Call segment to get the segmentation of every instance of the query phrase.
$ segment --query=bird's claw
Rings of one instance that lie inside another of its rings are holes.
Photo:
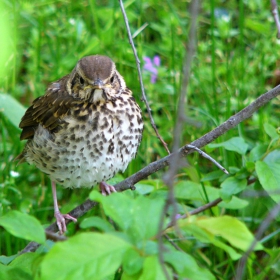
[[[61,234],[65,233],[67,229],[66,225],[66,221],[65,221],[66,219],[71,220],[74,222],[77,222],[77,219],[68,214],[62,214],[59,212],[55,212],[54,216],[55,216],[57,222],[58,230],[59,228],[59,233]]]
[[[100,189],[102,195],[106,196],[109,195],[114,192],[117,192],[115,188],[113,187],[115,186],[110,185],[105,182],[101,182],[99,185]]]

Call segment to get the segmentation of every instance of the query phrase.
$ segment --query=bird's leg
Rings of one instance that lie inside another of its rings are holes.
[[[115,186],[110,185],[103,181],[101,183],[100,181],[99,187],[102,194],[102,195],[107,196],[105,195],[109,195],[113,192],[117,192],[115,188],[113,187]]]
[[[66,224],[65,219],[67,219],[71,220],[75,222],[77,221],[77,219],[73,217],[68,214],[61,214],[59,210],[57,199],[56,186],[55,182],[52,181],[52,190],[54,205],[54,215],[56,219],[58,228],[59,229],[59,233],[62,234],[66,232]]]

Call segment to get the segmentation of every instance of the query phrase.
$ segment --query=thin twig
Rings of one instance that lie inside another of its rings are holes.
[[[228,175],[229,173],[225,168],[209,155],[208,154],[204,152],[200,149],[192,145],[186,145],[187,148],[192,149],[198,152],[199,154],[213,163],[226,174]]]
[[[271,0],[271,11],[275,21],[277,29],[277,38],[280,39],[280,24],[279,19],[278,8],[276,0]]]
[[[208,203],[189,212],[187,216],[186,214],[181,218],[184,218],[188,216],[195,215],[213,207],[217,205],[221,202],[222,202],[222,199],[220,198],[219,198],[215,199],[215,200]]]
[[[249,105],[242,110],[237,113],[222,124],[198,139],[190,144],[200,148],[210,143],[223,134],[239,124],[253,115],[258,109],[262,107],[274,98],[280,95],[280,85],[276,86],[276,87],[265,93],[259,97]],[[135,184],[140,181],[147,178],[150,175],[164,168],[169,165],[172,160],[173,155],[175,154],[171,154],[157,161],[151,163],[136,173],[127,178],[114,186],[117,191],[124,191],[128,189],[133,189]],[[73,209],[69,214],[75,218],[79,218],[93,208],[97,203],[88,199],[80,205]],[[31,241],[21,253],[28,252],[33,252],[40,246],[36,243]],[[184,157],[189,154],[193,152],[193,150],[189,150],[187,144],[179,149],[180,157]],[[55,222],[46,229],[53,232],[57,232],[57,226]]]
[[[218,198],[214,200],[193,210],[183,215],[176,215],[176,220],[183,219],[190,217],[190,216],[198,214],[219,204],[223,200],[220,198]],[[174,226],[173,222],[171,221],[166,227],[164,231],[163,232],[167,229]]]
[[[160,135],[157,129],[156,125],[152,116],[151,109],[145,93],[144,85],[143,83],[141,70],[140,65],[140,61],[138,57],[136,48],[135,48],[133,40],[130,29],[129,23],[122,0],[119,0],[120,5],[121,9],[124,19],[126,27],[129,40],[129,42],[131,45],[134,55],[136,62],[137,70],[141,88],[142,98],[146,106],[150,120],[152,126],[159,140],[160,140],[168,154],[170,154],[170,152],[167,145],[163,139]]]
[[[280,211],[280,203],[279,203],[270,211],[259,227],[255,235],[255,240],[254,240],[249,248],[243,255],[239,262],[235,279],[237,280],[241,280],[243,278],[244,274],[245,267],[250,254],[251,254],[257,244],[258,241],[260,240],[264,233],[270,225],[273,220],[277,217]]]
[[[168,240],[169,243],[170,241],[170,243],[175,249],[179,251],[184,252],[173,240],[171,240],[169,236],[167,236],[169,235],[165,233],[164,235],[163,235],[166,240]]]
[[[175,175],[180,167],[179,159],[181,158],[178,152],[180,145],[181,132],[183,128],[184,120],[186,119],[185,112],[185,107],[187,100],[187,90],[190,78],[192,61],[196,51],[197,18],[198,18],[200,4],[200,0],[192,0],[189,9],[189,13],[191,17],[189,34],[188,35],[188,41],[183,64],[183,69],[181,89],[180,91],[178,107],[176,122],[173,134],[174,141],[172,151],[174,155],[171,162],[169,169],[163,177],[164,181],[168,187],[168,192],[167,199],[164,206],[159,224],[158,237],[159,259],[161,265],[165,275],[167,279],[170,279],[165,266],[164,257],[164,245],[162,236],[162,232],[164,224],[164,220],[168,210],[172,207],[171,222],[177,232],[178,230],[176,224],[176,216],[178,212],[177,208],[177,204],[175,196],[174,185],[174,179]]]

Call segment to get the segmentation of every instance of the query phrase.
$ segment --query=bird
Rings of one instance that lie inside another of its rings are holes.
[[[27,140],[24,149],[16,159],[19,163],[26,162],[35,166],[50,177],[52,189],[54,208],[54,214],[60,235],[66,232],[66,220],[78,221],[68,214],[62,214],[59,209],[56,188],[57,184],[65,188],[91,188],[98,184],[102,195],[108,195],[116,191],[114,187],[105,182],[120,172],[124,172],[131,160],[135,157],[142,138],[143,128],[143,121],[141,109],[132,95],[132,91],[127,87],[124,79],[117,70],[115,64],[109,57],[101,55],[90,55],[82,58],[78,61],[71,73],[50,84],[47,88],[45,94],[35,99],[23,116],[19,125],[22,130],[19,140]]]

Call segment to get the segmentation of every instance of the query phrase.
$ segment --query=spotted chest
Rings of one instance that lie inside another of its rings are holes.
[[[123,172],[127,167],[128,164],[135,156],[142,137],[143,125],[140,108],[129,93],[125,93],[113,101],[92,103],[84,103],[73,107],[63,119],[59,128],[56,132],[51,133],[41,125],[38,126],[33,139],[28,142],[25,149],[25,157],[28,162],[35,165],[42,171],[49,175],[52,180],[65,187],[77,188],[82,187],[91,187],[102,181],[110,179],[119,171]]]

